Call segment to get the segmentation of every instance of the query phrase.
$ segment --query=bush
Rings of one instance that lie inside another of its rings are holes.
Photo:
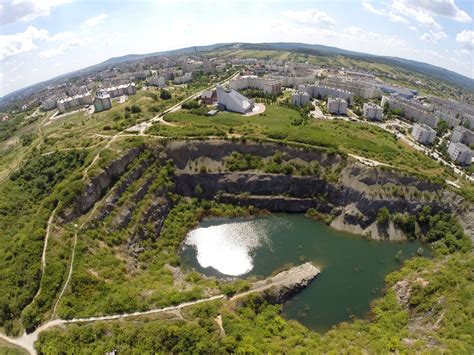
[[[140,106],[136,105],[132,105],[131,109],[131,113],[136,114],[136,113],[140,113],[141,111],[141,110]]]
[[[160,94],[160,98],[164,100],[168,100],[172,98],[172,97],[171,93],[167,90],[165,89],[161,89]]]

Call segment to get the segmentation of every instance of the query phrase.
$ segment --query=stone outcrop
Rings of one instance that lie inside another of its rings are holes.
[[[115,160],[98,175],[92,178],[87,185],[81,195],[77,197],[72,208],[65,211],[62,217],[67,222],[87,212],[105,193],[109,189],[113,183],[119,179],[121,175],[125,172],[129,164],[135,159],[136,159],[143,149],[141,148],[134,148],[129,150],[119,158]]]
[[[266,298],[273,303],[283,303],[291,296],[310,284],[316,276],[320,274],[320,269],[309,262],[303,264],[281,272],[276,275],[254,283],[251,287],[249,291],[234,296],[231,300],[236,300],[244,297],[253,292],[263,292]]]

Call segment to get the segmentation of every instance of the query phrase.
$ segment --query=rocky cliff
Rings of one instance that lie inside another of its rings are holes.
[[[337,181],[331,182],[321,176],[301,176],[277,174],[268,174],[256,171],[248,172],[210,171],[194,172],[187,169],[194,160],[205,158],[215,162],[220,161],[233,152],[256,154],[264,157],[273,155],[277,151],[281,151],[286,160],[297,159],[306,162],[316,161],[323,166],[329,166],[344,161],[344,157],[329,153],[266,143],[249,143],[243,144],[227,141],[194,141],[180,142],[170,142],[165,149],[168,158],[172,158],[178,169],[176,176],[176,192],[186,196],[195,196],[207,199],[216,199],[222,202],[254,206],[276,212],[305,212],[309,208],[314,208],[318,211],[335,217],[331,225],[335,228],[360,234],[365,234],[375,239],[403,239],[404,235],[391,224],[381,229],[376,223],[376,217],[379,210],[385,207],[392,213],[419,213],[424,206],[430,206],[434,214],[440,211],[457,213],[466,232],[471,238],[474,234],[474,209],[462,197],[446,189],[441,185],[391,170],[369,167],[355,161],[348,160]],[[224,166],[220,164],[219,171]]]

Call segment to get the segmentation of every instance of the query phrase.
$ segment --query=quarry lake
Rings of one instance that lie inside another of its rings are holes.
[[[324,331],[342,321],[349,320],[351,316],[364,317],[369,310],[371,300],[381,295],[385,277],[390,272],[400,267],[400,261],[415,255],[421,246],[424,250],[424,255],[429,255],[429,247],[418,242],[409,242],[397,243],[370,241],[361,237],[337,231],[317,221],[308,218],[300,214],[273,214],[269,216],[252,219],[212,219],[202,221],[199,227],[188,234],[181,255],[181,262],[184,268],[196,270],[206,275],[220,278],[257,276],[266,277],[288,264],[298,265],[308,260],[321,269],[321,274],[306,288],[286,302],[283,307],[283,315],[289,319],[296,319],[306,326],[319,331]]]

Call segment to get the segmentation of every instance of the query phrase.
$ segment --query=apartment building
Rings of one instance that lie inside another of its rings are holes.
[[[430,144],[434,141],[437,132],[426,124],[422,124],[416,123],[413,126],[412,131],[412,135],[414,139],[418,142],[422,144]]]
[[[242,76],[236,79],[231,80],[229,84],[229,88],[236,90],[240,90],[248,88],[253,88],[261,90],[266,94],[277,95],[281,92],[281,82],[277,80],[273,79],[264,78],[253,75],[248,75],[246,76]]]
[[[415,100],[409,100],[402,97],[396,94],[393,94],[389,96],[383,96],[381,102],[381,106],[384,107],[387,103],[390,109],[399,109],[403,111],[405,118],[410,119],[416,122],[420,123],[424,123],[431,127],[436,127],[438,123],[439,118],[434,115],[430,110],[429,105],[424,105]]]
[[[469,147],[462,143],[458,142],[451,142],[448,147],[448,153],[452,160],[462,165],[470,165],[472,161],[473,156],[474,156],[473,152]]]
[[[458,126],[453,129],[453,132],[451,138],[451,142],[456,142],[454,143],[460,142],[469,146],[473,144],[474,144],[474,132],[469,129],[466,128],[461,126]]]
[[[60,113],[64,113],[64,112],[77,107],[85,105],[89,105],[92,104],[92,96],[90,92],[88,92],[84,94],[79,94],[72,97],[68,97],[57,101],[57,107]]]
[[[102,91],[97,93],[95,98],[94,100],[94,104],[95,112],[99,112],[110,109],[112,106],[110,95],[105,91]]]
[[[327,103],[327,107],[329,112],[333,114],[346,114],[347,111],[348,103],[345,99],[339,98],[328,98]]]
[[[369,119],[374,120],[381,121],[383,117],[383,109],[381,106],[371,103],[364,103],[363,108],[363,116],[367,117]]]
[[[306,86],[305,90],[311,97],[321,99],[327,97],[335,98],[339,98],[345,100],[349,105],[353,100],[354,94],[351,92],[337,88],[323,85],[310,85]]]
[[[292,94],[292,105],[297,106],[304,106],[310,102],[311,98],[309,94],[307,92],[303,91],[299,91]]]

